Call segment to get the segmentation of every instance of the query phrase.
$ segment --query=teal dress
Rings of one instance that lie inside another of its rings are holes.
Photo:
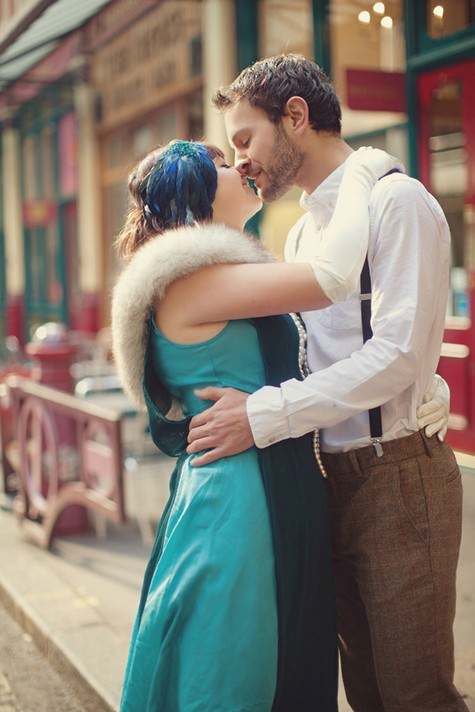
[[[286,445],[272,455],[273,447],[260,452],[255,448],[200,468],[192,468],[192,458],[185,453],[188,419],[210,405],[195,396],[194,389],[206,386],[231,386],[251,393],[268,382],[272,367],[264,353],[292,349],[294,368],[297,343],[289,319],[231,321],[216,337],[200,344],[182,345],[171,342],[150,322],[144,388],[154,440],[163,450],[178,457],[170,488],[170,498],[161,521],[146,574],[130,648],[120,708],[121,712],[269,712],[273,710],[335,712],[336,708],[336,645],[324,484],[313,459],[309,440],[292,441],[293,462],[283,455]],[[166,418],[170,394],[180,401],[186,418],[178,423]],[[292,333],[292,341],[271,349],[273,339]]]

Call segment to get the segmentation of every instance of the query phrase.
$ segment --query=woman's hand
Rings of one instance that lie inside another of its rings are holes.
[[[397,170],[400,172],[406,172],[403,163],[395,157],[380,149],[369,147],[362,147],[351,154],[346,160],[344,164],[345,173],[350,172],[353,178],[355,173],[359,176],[361,176],[361,180],[365,182],[370,189],[381,178],[387,174],[390,170]]]

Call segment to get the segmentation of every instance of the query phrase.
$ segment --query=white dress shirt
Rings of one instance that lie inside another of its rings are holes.
[[[417,430],[416,407],[422,402],[439,360],[446,310],[450,246],[450,234],[446,219],[438,203],[417,180],[401,174],[393,174],[379,181],[371,193],[369,246],[368,253],[372,283],[372,320],[373,338],[363,345],[359,288],[343,302],[321,310],[303,313],[308,335],[308,361],[313,373],[303,381],[290,380],[277,387],[264,387],[248,397],[247,410],[256,446],[261,447],[320,428],[322,449],[328,452],[345,451],[370,444],[368,409],[382,405],[383,441],[406,436]],[[333,212],[343,172],[341,165],[310,195],[303,195],[301,203],[308,211],[291,230],[286,247],[286,260],[300,262],[313,260],[321,229],[327,225]]]

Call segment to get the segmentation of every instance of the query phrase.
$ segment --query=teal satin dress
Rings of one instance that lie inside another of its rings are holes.
[[[306,582],[293,574],[290,595],[282,594],[282,579],[287,574],[276,565],[276,528],[288,532],[289,524],[279,524],[269,504],[269,494],[259,453],[255,448],[204,467],[194,468],[182,442],[176,453],[180,455],[171,483],[171,492],[147,571],[129,653],[120,708],[121,712],[268,712],[273,709],[336,711],[336,685],[332,590],[324,578],[329,578],[328,555],[318,588],[326,592],[324,607],[318,614],[326,629],[316,627],[313,636],[317,654],[296,643],[292,652],[292,638],[307,627],[304,610],[322,605],[310,587],[308,603],[294,596]],[[252,393],[268,381],[256,323],[244,320],[230,322],[217,336],[203,343],[182,346],[168,341],[151,322],[146,367],[166,390],[181,401],[185,415],[189,418],[210,405],[195,396],[194,389],[208,385],[229,386]],[[304,698],[290,702],[275,703],[279,676],[286,678],[285,670],[300,665],[299,653],[303,664],[302,681],[322,659],[321,682],[320,706],[297,684]],[[291,612],[285,633],[279,610],[283,603]],[[152,433],[157,420],[147,387]],[[290,551],[289,560],[305,559],[305,551]],[[321,488],[321,479],[312,462],[312,478]],[[306,514],[296,508],[293,527]],[[289,531],[289,548],[300,544]],[[292,490],[292,471],[283,474]],[[318,555],[308,568],[319,570]],[[289,647],[288,664],[280,648]],[[323,516],[325,547],[327,553],[326,524]],[[273,506],[282,509],[287,505],[282,501]],[[325,495],[318,488],[319,503]],[[306,668],[307,651],[312,658]],[[311,516],[320,516],[315,509]]]

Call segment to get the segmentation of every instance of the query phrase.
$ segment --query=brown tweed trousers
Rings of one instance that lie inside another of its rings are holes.
[[[383,444],[384,454],[379,459],[371,446],[340,454],[324,454],[324,463],[328,474],[337,600],[338,631],[343,678],[348,701],[355,712],[469,712],[453,684],[454,665],[453,624],[455,613],[455,582],[461,535],[462,486],[460,473],[452,451],[448,445],[419,433]]]

